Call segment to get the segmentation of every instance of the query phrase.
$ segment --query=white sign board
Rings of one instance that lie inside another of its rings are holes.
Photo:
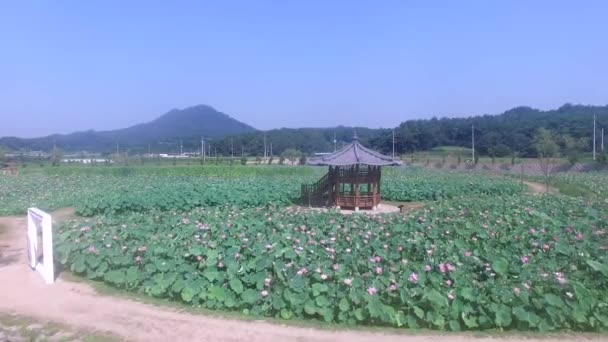
[[[53,284],[55,279],[54,274],[53,246],[52,231],[52,219],[50,215],[36,208],[28,208],[28,215],[27,238],[28,257],[30,267],[40,273],[47,284]]]

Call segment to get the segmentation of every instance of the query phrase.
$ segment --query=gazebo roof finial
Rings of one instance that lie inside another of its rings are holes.
[[[358,138],[356,130],[353,130],[353,139],[352,137],[353,142],[356,141],[358,141]]]

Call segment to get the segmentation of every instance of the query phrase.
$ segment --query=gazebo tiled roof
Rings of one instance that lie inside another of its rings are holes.
[[[355,133],[352,142],[348,145],[333,153],[323,156],[309,159],[306,164],[311,165],[341,166],[360,165],[384,166],[387,165],[402,165],[401,161],[396,160],[389,156],[384,155],[369,149],[359,143],[356,133]]]

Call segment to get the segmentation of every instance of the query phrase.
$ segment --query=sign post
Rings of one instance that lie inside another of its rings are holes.
[[[47,284],[53,284],[55,279],[54,268],[52,229],[52,219],[50,215],[36,208],[28,208],[27,243],[29,266],[40,273]]]

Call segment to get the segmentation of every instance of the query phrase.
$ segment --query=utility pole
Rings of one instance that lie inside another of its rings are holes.
[[[183,142],[184,141],[180,140],[180,156],[183,155]]]
[[[231,157],[234,158],[234,147],[233,138],[231,138]]]
[[[601,150],[603,154],[604,151],[604,129],[602,126],[601,131]]]
[[[264,140],[264,158],[268,157],[267,156],[267,149],[266,140],[266,136],[265,134],[263,138]]]
[[[395,133],[393,128],[392,135],[392,157],[394,161],[395,158]]]
[[[273,155],[273,152],[272,143],[270,143],[270,157],[274,156]]]
[[[201,158],[203,158],[203,164],[205,160],[204,145],[204,137],[201,137]]]
[[[474,125],[472,125],[472,161],[474,164],[475,160],[475,142],[474,129]]]
[[[244,147],[242,144],[241,148],[242,152],[242,157],[244,157]]]
[[[596,158],[596,116],[594,113],[593,126],[593,159],[595,162]]]

